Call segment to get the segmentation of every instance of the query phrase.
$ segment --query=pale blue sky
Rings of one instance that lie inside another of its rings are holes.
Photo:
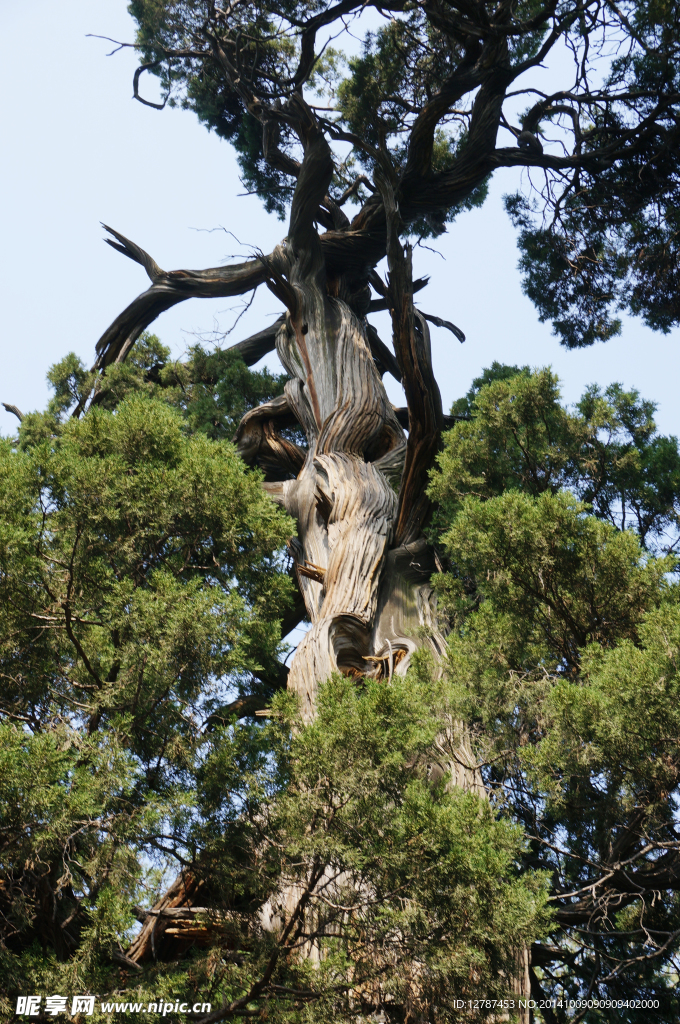
[[[247,255],[251,244],[267,252],[284,234],[284,224],[264,213],[256,197],[237,197],[243,191],[230,147],[206,131],[189,112],[151,110],[131,100],[135,56],[128,50],[107,58],[111,45],[85,36],[93,32],[131,42],[134,30],[123,0],[0,0],[0,80],[2,85],[4,158],[0,164],[2,243],[0,271],[3,293],[1,399],[27,410],[43,407],[48,397],[45,376],[48,366],[72,349],[90,366],[96,341],[111,321],[146,285],[144,270],[103,244],[102,220],[144,246],[164,269],[214,266],[233,254]],[[656,420],[663,432],[680,434],[680,403],[677,398],[678,330],[667,336],[652,333],[636,320],[625,320],[622,337],[577,353],[563,350],[521,291],[514,232],[501,206],[501,195],[514,188],[513,173],[495,178],[486,207],[461,217],[445,238],[436,241],[442,256],[416,249],[414,273],[432,275],[420,306],[457,323],[469,338],[462,346],[446,332],[433,329],[434,360],[446,407],[467,390],[473,377],[494,360],[540,366],[551,364],[563,381],[565,399],[575,401],[587,384],[618,381],[660,404]],[[179,358],[196,333],[231,326],[239,300],[192,300],[163,315],[153,328]],[[263,289],[229,340],[236,341],[261,327],[278,308],[272,296]],[[0,433],[13,433],[17,420],[0,408]],[[224,232],[208,230],[223,227],[234,233],[241,245]],[[390,396],[402,405],[396,386]],[[388,333],[384,316],[378,327]]]

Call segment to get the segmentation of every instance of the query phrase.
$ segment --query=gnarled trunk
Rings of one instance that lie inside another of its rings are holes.
[[[300,696],[304,716],[313,717],[318,684],[336,671],[367,676],[406,672],[412,652],[424,641],[438,658],[444,646],[429,578],[434,570],[433,555],[421,533],[428,506],[424,491],[443,420],[440,395],[432,373],[427,323],[413,310],[410,260],[398,243],[398,219],[391,184],[382,174],[380,180],[387,213],[387,243],[391,280],[384,297],[393,317],[396,361],[408,398],[409,432],[408,441],[385,391],[373,354],[364,314],[368,310],[367,265],[363,277],[328,277],[322,247],[314,222],[320,204],[324,203],[333,168],[329,147],[308,108],[296,96],[289,106],[295,111],[305,154],[293,200],[288,238],[265,262],[268,285],[286,305],[288,311],[276,337],[276,351],[291,377],[284,399],[247,414],[236,437],[245,457],[251,452],[263,466],[279,458],[281,469],[296,462],[275,429],[277,417],[292,415],[305,431],[308,447],[296,477],[268,487],[298,524],[298,537],[290,544],[298,580],[312,626],[295,653],[287,685]]]

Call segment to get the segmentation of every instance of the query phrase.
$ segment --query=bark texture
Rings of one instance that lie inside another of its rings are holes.
[[[435,564],[420,533],[427,509],[423,488],[442,424],[441,402],[436,385],[428,402],[417,404],[432,380],[426,322],[416,333],[409,259],[405,259],[395,290],[401,295],[398,316],[405,320],[403,351],[398,348],[393,371],[410,384],[415,375],[429,377],[424,387],[407,387],[410,432],[408,441],[385,391],[374,357],[389,362],[362,318],[341,294],[343,284],[329,289],[323,252],[314,223],[315,214],[325,195],[332,170],[330,149],[313,122],[302,114],[305,154],[294,199],[288,238],[267,261],[270,287],[287,303],[288,311],[276,337],[276,351],[291,377],[284,403],[305,430],[309,449],[294,479],[285,480],[275,495],[298,523],[298,535],[290,545],[298,580],[312,627],[296,650],[287,683],[299,696],[305,717],[313,717],[318,684],[337,670],[349,674],[386,676],[406,672],[412,652],[425,641],[438,656],[443,646],[429,580]],[[253,411],[239,430],[238,443],[247,458],[251,426],[259,413]],[[271,408],[265,413],[272,421],[276,411]]]

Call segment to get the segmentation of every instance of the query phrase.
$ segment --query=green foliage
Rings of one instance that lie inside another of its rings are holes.
[[[220,964],[220,996],[230,1001],[247,989],[274,957],[274,975],[280,994],[270,1009],[280,1021],[308,1019],[294,993],[307,990],[313,998],[309,1012],[314,1020],[354,1021],[357,1011],[348,1000],[349,990],[380,980],[387,993],[414,1012],[430,1012],[441,1022],[457,1020],[454,999],[483,992],[506,995],[498,972],[510,970],[518,945],[546,928],[545,881],[540,874],[517,875],[516,862],[522,851],[522,835],[514,825],[496,819],[486,801],[427,781],[426,762],[447,705],[446,687],[432,685],[428,666],[420,665],[406,678],[395,677],[389,686],[369,680],[361,689],[351,679],[336,677],[320,688],[317,719],[302,727],[290,697],[280,694],[273,703],[271,722],[261,731],[242,725],[223,731],[216,751],[206,762],[198,790],[213,842],[203,834],[199,845],[213,855],[210,884],[223,877],[225,906],[241,906],[270,897],[269,912],[276,907],[283,934],[304,895],[307,917],[303,932],[318,949],[320,960],[314,967],[298,953],[302,920],[288,941],[241,931],[239,965]],[[225,789],[232,799],[225,807]]]
[[[262,197],[266,210],[283,217],[291,189],[288,177],[265,161],[261,126],[246,112],[241,98],[225,79],[223,70],[213,61],[209,49],[205,58],[195,56],[184,66],[165,57],[166,50],[195,50],[194,37],[204,24],[208,6],[204,0],[132,0],[128,9],[139,25],[138,40],[145,62],[159,62],[150,70],[159,77],[162,88],[170,103],[193,111],[206,126],[234,146],[247,190],[256,192]],[[241,57],[258,75],[263,97],[276,95],[275,80],[290,78],[294,71],[295,48],[286,37],[276,32],[276,14],[262,4],[250,4],[238,11],[239,30],[243,40]],[[284,11],[302,17],[316,8],[315,3],[284,3]]]
[[[144,331],[124,362],[111,364],[95,382],[98,408],[112,410],[131,394],[141,394],[161,400],[181,412],[190,431],[203,434],[214,440],[231,440],[244,414],[250,409],[282,394],[287,377],[270,373],[267,369],[251,371],[236,351],[216,349],[209,353],[199,345],[191,347],[186,362],[170,361],[170,350],[154,335]],[[72,353],[49,370],[48,379],[56,393],[45,413],[30,413],[22,424],[19,440],[23,446],[30,446],[60,432],[66,415],[79,400],[90,392],[94,381],[78,358]],[[290,434],[299,443],[304,442],[300,432]]]
[[[399,134],[408,139],[409,110],[423,103],[429,91],[438,86],[451,71],[455,56],[448,53],[440,32],[432,27],[419,9],[409,11],[405,18],[391,20],[376,32],[368,32],[364,40],[362,55],[348,61],[349,75],[339,84],[338,93],[339,107],[348,126],[355,133],[377,148],[382,139],[392,138],[397,146]],[[370,156],[360,153],[359,158],[369,169],[373,166]],[[445,163],[446,143],[439,158]],[[444,142],[444,132],[439,137]]]
[[[287,0],[274,6],[262,1],[222,9],[208,0],[132,0],[128,8],[136,21],[142,66],[158,77],[166,101],[194,111],[201,121],[234,146],[247,192],[258,194],[267,210],[285,216],[302,152],[300,137],[285,107],[295,90],[315,91],[322,128],[336,147],[333,195],[354,184],[353,170],[358,164],[372,174],[377,161],[391,161],[405,233],[415,237],[438,236],[458,214],[484,202],[491,172],[517,163],[510,134],[525,129],[543,138],[545,157],[535,157],[545,178],[506,200],[509,212],[518,229],[525,291],[568,348],[611,339],[622,330],[617,311],[626,308],[656,330],[669,331],[679,320],[678,175],[678,126],[679,8],[676,0],[622,0],[614,6],[571,0],[547,8],[538,0],[524,0],[504,8],[485,2],[426,7],[410,2],[385,11],[351,3],[329,8],[314,0]],[[539,63],[556,75],[553,95],[537,99],[531,75]],[[375,198],[356,186],[350,197],[363,203],[360,226],[375,225]],[[518,112],[516,97],[530,98],[531,105]]]
[[[320,688],[317,719],[303,724],[289,695],[274,692],[280,621],[290,584],[278,552],[293,529],[222,437],[253,403],[280,393],[283,380],[251,372],[231,354],[193,349],[187,362],[173,365],[157,337],[144,335],[127,363],[101,378],[99,401],[81,421],[66,417],[92,382],[72,356],[49,372],[56,395],[47,412],[24,419],[18,445],[4,441],[0,461],[0,668],[3,678],[0,756],[2,963],[8,1000],[28,991],[117,993],[119,1002],[208,1001],[289,1023],[353,1021],[373,1004],[357,1005],[355,993],[380,987],[386,1016],[458,1022],[457,999],[505,998],[519,949],[531,945],[536,990],[553,999],[578,999],[590,985],[598,997],[658,999],[658,1017],[627,1010],[629,1024],[672,1019],[678,1010],[673,981],[680,913],[676,890],[680,617],[674,558],[645,551],[670,544],[677,526],[680,457],[675,439],[657,435],[652,404],[616,385],[589,389],[573,410],[563,408],[554,374],[494,364],[453,407],[462,419],[447,436],[430,492],[437,501],[437,541],[448,568],[434,581],[452,625],[444,678],[423,658],[389,683],[336,677]],[[144,912],[167,886],[180,864],[189,870],[210,910],[179,955],[171,936],[132,974],[123,959]],[[446,786],[462,749],[477,761],[490,801]],[[227,702],[234,693],[269,703],[268,721],[236,720]],[[621,1019],[598,1010],[586,1014],[587,1024]]]
[[[560,406],[557,380],[551,373],[494,365],[454,407],[473,419],[459,422],[448,435],[430,491],[439,501],[439,541],[450,568],[435,581],[454,628],[449,643],[447,674],[452,688],[452,716],[469,724],[470,743],[489,787],[514,820],[522,824],[530,845],[524,866],[551,871],[554,924],[549,942],[532,947],[536,985],[546,999],[579,999],[589,990],[593,999],[656,999],[660,1008],[590,1008],[583,1017],[588,1024],[624,1020],[633,1024],[675,1019],[679,1009],[675,992],[680,914],[675,877],[678,856],[677,801],[680,796],[680,754],[677,715],[680,605],[674,557],[649,555],[639,543],[670,527],[677,532],[677,441],[656,436],[652,405],[614,385],[603,391],[592,386],[572,412]],[[565,1008],[554,1015],[557,1021],[572,1019]],[[588,496],[591,505],[577,500],[573,492]],[[614,514],[617,494],[625,512]]]
[[[248,410],[282,394],[287,378],[285,374],[273,375],[268,370],[250,371],[237,353],[218,350],[209,354],[198,346],[191,349],[182,382],[185,390],[175,391],[175,400],[188,420],[191,429],[201,431],[214,438],[232,438],[242,417]],[[172,381],[172,370],[166,372],[164,380]]]
[[[470,417],[473,412],[475,399],[484,385],[500,380],[508,380],[521,374],[528,375],[531,367],[525,366],[521,368],[515,365],[502,364],[495,360],[490,367],[484,369],[479,377],[474,379],[470,388],[464,397],[454,401],[451,408],[451,414],[463,417]]]
[[[490,375],[475,382],[468,398],[455,403],[454,411],[467,407],[471,420],[459,422],[447,436],[441,462],[443,473],[432,494],[450,511],[465,495],[474,494],[486,498],[501,494],[508,489],[524,490],[536,495],[546,490],[555,492],[573,472],[573,463],[581,456],[586,437],[582,424],[560,406],[557,378],[547,369],[532,375],[515,367],[502,368],[495,363]]]
[[[239,679],[273,664],[279,645],[279,617],[289,597],[290,582],[278,555],[293,525],[261,492],[258,474],[248,473],[232,447],[186,431],[181,415],[162,401],[133,392],[112,411],[94,408],[85,418],[62,423],[58,434],[14,448],[4,441],[0,455],[0,668],[2,675],[2,867],[0,895],[5,926],[4,962],[20,993],[31,979],[60,977],[70,988],[114,986],[112,955],[127,941],[134,903],[154,898],[160,880],[152,866],[169,851],[185,851],[183,829],[193,814],[196,764],[206,747],[205,721]]]
[[[568,348],[587,346],[597,341],[606,341],[620,333],[621,324],[614,311],[628,308],[651,328],[666,333],[678,322],[678,254],[675,240],[678,232],[677,141],[668,139],[660,150],[658,141],[651,142],[623,166],[591,165],[578,191],[568,197],[558,219],[547,226],[538,222],[537,210],[520,194],[506,197],[506,206],[515,225],[519,228],[520,268],[524,276],[523,290],[537,307],[541,321],[552,320],[553,330]],[[592,130],[593,144],[598,143],[596,124]],[[627,86],[633,90],[637,83],[632,75]]]
[[[47,374],[47,378],[55,393],[48,407],[48,411],[58,419],[73,405],[80,399],[91,379],[82,362],[74,353],[69,353],[62,361],[51,367]]]
[[[446,436],[440,461],[441,471],[432,481],[432,494],[440,506],[440,522],[447,523],[468,494],[487,499],[513,490],[534,496],[567,488],[592,507],[595,515],[623,528],[633,524],[642,543],[652,548],[673,542],[680,511],[680,455],[676,438],[659,437],[653,420],[654,404],[641,399],[637,391],[626,392],[619,384],[611,385],[603,392],[595,386],[589,387],[573,412],[560,405],[558,379],[547,369],[532,374],[528,369],[495,364],[474,382],[467,396],[454,403],[452,413],[472,417],[458,423]]]
[[[59,402],[22,425],[20,444],[4,441],[0,459],[0,816],[3,1012],[13,1013],[15,997],[26,992],[113,993],[118,1002],[188,1001],[239,1002],[250,1012],[264,1006],[281,1022],[356,1020],[355,992],[378,984],[400,1006],[434,1015],[439,1024],[456,1020],[455,998],[504,995],[518,948],[544,934],[549,925],[544,874],[517,870],[526,849],[521,830],[472,793],[463,794],[429,778],[429,754],[453,703],[449,686],[432,681],[431,666],[423,660],[389,684],[336,677],[320,689],[318,719],[302,723],[293,700],[267,681],[279,648],[279,619],[291,586],[278,552],[294,527],[261,490],[259,475],[246,470],[229,443],[209,437],[231,429],[246,407],[282,386],[268,374],[253,374],[230,354],[193,350],[188,363],[172,365],[157,337],[144,335],[126,363],[99,380],[99,400],[81,420],[65,416],[91,382],[72,356],[50,371]],[[210,909],[203,938],[178,957],[167,945],[132,974],[125,958],[141,910],[152,906],[179,866],[188,867]],[[235,691],[269,701],[269,721],[237,720],[224,704]],[[317,968],[304,952],[301,927],[320,954]],[[453,766],[456,730],[438,742]],[[95,1019],[116,1019],[97,1005]]]
[[[506,198],[507,209],[520,232],[519,240],[525,293],[534,301],[542,320],[552,320],[554,331],[567,347],[578,347],[609,339],[620,332],[620,322],[614,314],[617,309],[629,309],[652,328],[667,332],[678,322],[678,128],[669,106],[662,100],[654,130],[642,136],[620,162],[594,153],[602,148],[604,139],[621,139],[639,113],[648,117],[655,105],[648,94],[634,112],[627,102],[590,106],[588,123],[583,125],[584,166],[550,218],[544,216],[545,208],[532,205],[520,193]],[[625,53],[617,53],[603,77],[603,93],[633,99],[652,89],[662,96],[678,94],[678,4],[649,2],[627,5],[628,25],[639,46],[632,45]]]
[[[519,828],[495,817],[487,801],[427,781],[427,758],[449,703],[447,687],[432,685],[429,666],[422,662],[405,678],[395,677],[390,686],[369,680],[364,688],[339,676],[320,688],[318,719],[304,726],[289,695],[276,696],[265,728],[243,723],[216,730],[184,763],[175,749],[175,787],[155,781],[145,787],[142,758],[102,723],[90,737],[77,729],[47,728],[32,735],[10,724],[3,750],[3,797],[14,810],[3,826],[13,855],[2,867],[15,884],[27,855],[43,864],[42,887],[57,887],[57,926],[39,931],[40,944],[26,945],[37,924],[32,892],[12,903],[16,931],[4,956],[10,996],[29,988],[47,991],[118,991],[117,998],[147,1003],[163,992],[182,999],[208,999],[218,1005],[244,998],[250,1010],[261,1004],[255,985],[269,968],[278,995],[267,1007],[277,1021],[355,1021],[357,1011],[348,994],[379,979],[392,998],[441,1022],[457,1021],[456,998],[508,997],[505,982],[519,946],[547,930],[545,879],[540,872],[518,874],[524,844]],[[161,839],[167,849],[201,850],[191,866],[211,895],[212,945],[180,964],[159,962],[128,978],[110,959],[129,933],[132,906],[153,896],[140,853]],[[73,944],[54,956],[54,932],[74,908]],[[322,958],[314,968],[299,947],[302,926]],[[46,875],[49,865],[67,849],[69,869],[59,878]],[[280,922],[275,932],[264,926],[272,916]]]
[[[474,576],[477,599],[482,598],[481,621],[505,634],[512,619],[511,635],[519,645],[517,667],[521,665],[525,646],[532,662],[540,645],[545,645],[538,669],[573,671],[579,666],[581,648],[593,641],[608,646],[621,637],[635,637],[636,624],[643,613],[662,598],[664,575],[675,566],[672,558],[642,561],[639,543],[632,531],[620,531],[586,513],[587,508],[566,494],[541,493],[536,499],[526,494],[508,493],[484,502],[472,497],[465,500],[456,519],[442,539],[464,581]],[[452,595],[460,585],[457,578],[450,581]]]
[[[621,321],[611,315],[612,307],[616,308],[625,277],[625,265],[619,260],[617,249],[608,238],[605,223],[588,231],[583,230],[584,223],[590,227],[584,207],[590,197],[578,196],[568,202],[559,231],[554,225],[549,228],[535,226],[535,211],[524,197],[518,194],[506,197],[506,208],[515,226],[520,229],[518,242],[521,253],[519,268],[524,275],[523,290],[537,308],[540,321],[552,320],[553,331],[567,348],[587,347],[598,341],[607,341],[621,333]]]

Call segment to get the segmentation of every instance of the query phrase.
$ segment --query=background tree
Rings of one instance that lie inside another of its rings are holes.
[[[678,445],[676,439],[656,436],[652,405],[614,385],[602,394],[592,387],[573,411],[562,408],[554,375],[495,364],[454,407],[472,414],[449,431],[430,490],[437,503],[437,537],[451,562],[435,580],[454,627],[449,638],[447,674],[452,686],[452,713],[470,726],[472,750],[493,796],[524,828],[532,849],[524,865],[550,871],[555,930],[550,940],[532,945],[531,986],[535,999],[557,999],[559,1007],[542,1011],[546,1022],[570,1019],[559,999],[623,1000],[622,1008],[571,1011],[584,1020],[668,1020],[677,1017],[679,841],[676,810],[680,767],[676,722],[678,638],[677,559],[664,553],[677,547]],[[659,999],[659,1008],[635,1008],[635,1000]]]

